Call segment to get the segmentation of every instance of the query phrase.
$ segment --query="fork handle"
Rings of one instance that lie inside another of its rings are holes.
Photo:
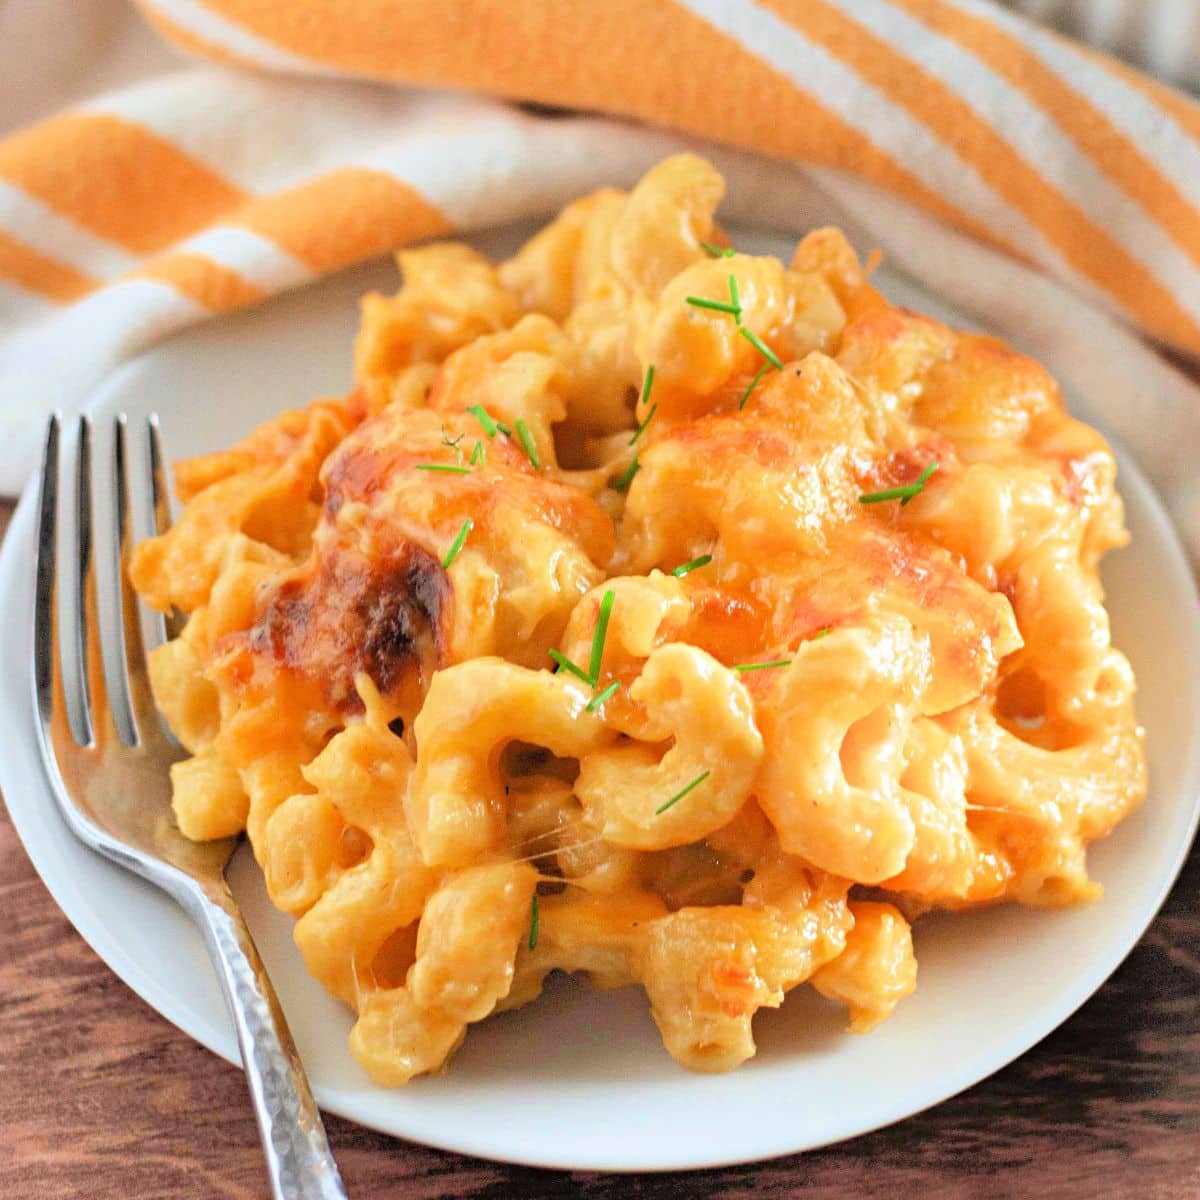
[[[237,1038],[268,1168],[273,1200],[347,1200],[345,1191],[328,1143],[321,1118],[279,1001],[232,893],[223,882],[191,893],[189,907],[201,927],[236,1026]]]

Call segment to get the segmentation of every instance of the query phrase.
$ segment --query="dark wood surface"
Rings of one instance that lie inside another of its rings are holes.
[[[817,1200],[987,1200],[991,1198],[1191,1200],[1200,1194],[1200,856],[1194,853],[1166,906],[1143,941],[1105,987],[1067,1023],[1013,1065],[966,1093],[920,1116],[835,1148],[747,1167],[663,1176],[618,1176],[509,1168],[410,1145],[328,1117],[328,1132],[351,1198],[522,1200],[578,1196],[591,1200],[808,1197]],[[169,1025],[111,974],[65,920],[30,866],[5,812],[0,814],[0,1196],[7,1200],[207,1200],[256,1200],[267,1195],[255,1131],[240,1073]]]

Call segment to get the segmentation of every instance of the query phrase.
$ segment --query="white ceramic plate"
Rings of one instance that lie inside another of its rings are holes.
[[[757,1018],[758,1057],[730,1075],[701,1077],[681,1070],[664,1053],[639,991],[594,994],[568,981],[552,986],[538,1003],[474,1027],[448,1073],[393,1092],[375,1087],[347,1053],[350,1014],[309,979],[290,938],[290,921],[270,908],[253,861],[243,849],[232,867],[232,880],[278,989],[322,1107],[371,1127],[438,1147],[525,1164],[581,1169],[677,1169],[748,1161],[816,1147],[901,1119],[960,1091],[1011,1061],[1057,1026],[1107,978],[1143,933],[1175,877],[1194,832],[1200,788],[1200,615],[1189,569],[1163,511],[1136,467],[1121,456],[1121,486],[1135,540],[1105,563],[1116,642],[1130,655],[1140,680],[1139,713],[1147,728],[1152,783],[1147,803],[1091,854],[1092,866],[1108,894],[1096,905],[1052,912],[1005,909],[922,922],[916,931],[921,986],[883,1026],[865,1038],[845,1035],[842,1012],[802,988],[779,1010]],[[33,504],[27,495],[12,524],[0,561],[3,643],[0,649],[0,782],[15,824],[38,871],[71,921],[117,974],[158,1011],[219,1055],[237,1062],[235,1041],[199,936],[170,900],[75,844],[55,813],[34,750],[29,664]],[[395,288],[394,267],[376,264],[181,336],[117,372],[94,399],[94,415],[160,413],[171,457],[221,448],[276,411],[348,387],[357,297],[369,287]],[[884,277],[884,290],[914,306],[954,317],[901,280]],[[739,234],[739,245],[788,254],[782,240]],[[512,232],[480,240],[485,252],[507,252]]]

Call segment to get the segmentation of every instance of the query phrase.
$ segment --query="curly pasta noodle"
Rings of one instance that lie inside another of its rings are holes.
[[[247,832],[275,904],[296,917],[295,939],[314,977],[357,1011],[350,1048],[374,1079],[391,1086],[442,1067],[474,1021],[535,999],[549,971],[583,972],[599,987],[642,986],[670,1055],[694,1070],[728,1070],[753,1055],[752,1016],[806,982],[847,1009],[852,1030],[870,1029],[916,986],[910,914],[1011,900],[1044,907],[1094,897],[1085,852],[1143,797],[1146,777],[1129,663],[1111,646],[1097,563],[1126,538],[1112,455],[1099,434],[1069,417],[1046,371],[1006,346],[888,305],[836,229],[809,233],[789,263],[728,251],[714,216],[724,185],[708,163],[686,154],[660,163],[629,194],[608,190],[577,202],[499,267],[462,245],[436,243],[400,253],[401,291],[365,298],[352,393],[279,416],[232,449],[178,467],[183,513],[172,531],[137,548],[132,581],[150,605],[189,614],[183,633],[153,655],[157,701],[190,755],[173,770],[178,825],[196,840]]]

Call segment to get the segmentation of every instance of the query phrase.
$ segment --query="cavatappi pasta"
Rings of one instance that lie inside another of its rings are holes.
[[[669,1053],[691,1069],[728,1070],[753,1055],[752,1016],[804,982],[848,1008],[851,1029],[868,1030],[916,986],[910,918],[1006,900],[1049,906],[1093,897],[1085,852],[1140,800],[1146,781],[1129,664],[1112,646],[1096,565],[1125,535],[1112,455],[1099,434],[1068,416],[1046,371],[999,342],[890,306],[871,286],[840,232],[813,231],[789,263],[730,251],[714,218],[723,182],[706,162],[684,155],[662,162],[632,192],[604,191],[579,201],[499,267],[460,244],[433,244],[401,253],[402,290],[365,298],[352,393],[279,416],[230,450],[179,465],[180,521],[137,549],[131,575],[149,603],[189,614],[183,633],[153,654],[155,696],[189,755],[173,772],[179,827],[196,840],[247,832],[275,904],[296,917],[295,938],[314,977],[356,1010],[351,1049],[376,1081],[394,1085],[442,1067],[474,1021],[535,999],[549,971],[583,972],[599,987],[642,986]]]

